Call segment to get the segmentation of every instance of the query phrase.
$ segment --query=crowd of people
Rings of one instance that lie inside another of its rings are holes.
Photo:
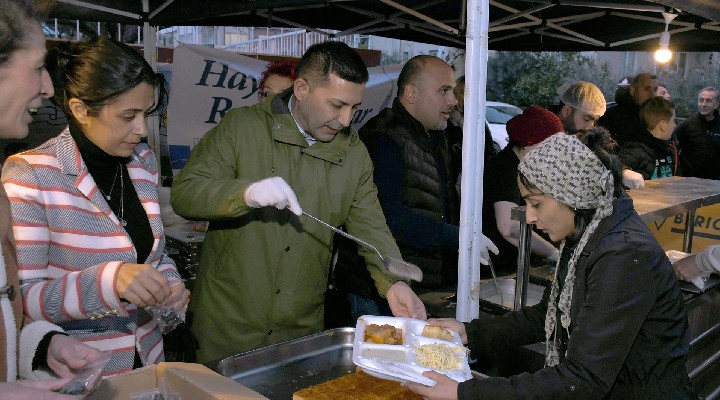
[[[46,11],[32,0],[0,0],[0,137],[17,138],[27,136],[32,111],[48,98],[68,116],[69,125],[61,134],[38,147],[10,156],[3,166],[0,193],[0,313],[3,323],[0,333],[0,398],[74,399],[56,392],[79,368],[111,352],[105,376],[164,361],[162,330],[148,307],[162,306],[184,315],[198,342],[197,361],[207,362],[321,331],[329,276],[343,282],[352,315],[381,314],[428,319],[418,293],[457,286],[461,162],[463,81],[443,59],[426,55],[414,57],[404,65],[397,82],[397,98],[357,132],[350,123],[363,97],[369,74],[359,54],[343,43],[330,41],[311,46],[298,62],[272,62],[262,76],[257,105],[232,110],[198,142],[185,166],[173,180],[171,202],[179,216],[210,221],[192,299],[166,249],[158,201],[157,158],[142,139],[148,135],[147,118],[164,106],[163,80],[135,50],[110,38],[98,37],[86,42],[60,44],[48,55],[41,26]],[[458,383],[440,373],[426,372],[436,386],[406,385],[428,399],[523,398],[696,399],[685,366],[689,345],[688,323],[677,278],[689,280],[702,273],[720,270],[720,245],[671,265],[658,243],[636,213],[626,190],[642,187],[646,180],[678,175],[720,179],[720,166],[708,156],[717,154],[720,141],[718,89],[704,87],[698,94],[698,112],[675,128],[675,111],[666,88],[651,74],[641,73],[626,82],[609,108],[601,91],[592,82],[571,82],[558,88],[559,103],[549,109],[533,105],[508,122],[509,145],[498,153],[485,152],[484,223],[480,261],[505,274],[516,270],[519,224],[510,217],[513,206],[526,205],[526,222],[533,225],[531,252],[555,265],[555,276],[540,304],[499,316],[464,323],[446,318],[429,322],[456,331],[474,354],[498,358],[506,348],[546,341],[545,367],[532,373]],[[310,215],[374,244],[383,256],[407,260],[421,267],[425,279],[413,284],[390,272],[375,251],[340,239]]]

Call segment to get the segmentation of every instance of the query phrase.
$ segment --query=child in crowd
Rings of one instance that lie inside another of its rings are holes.
[[[675,110],[673,104],[661,97],[653,97],[644,104],[641,109],[641,115],[647,130],[634,139],[622,145],[618,153],[625,168],[630,169],[641,174],[645,180],[679,175],[676,150],[670,141],[675,127]]]

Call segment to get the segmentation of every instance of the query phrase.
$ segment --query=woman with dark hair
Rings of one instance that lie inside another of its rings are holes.
[[[62,387],[74,373],[75,369],[83,367],[90,361],[100,356],[100,352],[66,335],[59,326],[43,321],[24,320],[18,278],[18,268],[11,219],[10,203],[4,189],[0,187],[0,397],[16,399],[67,399],[76,397],[59,395],[50,391]],[[28,125],[32,120],[31,113],[42,105],[42,101],[53,95],[53,87],[44,65],[45,57],[45,39],[40,24],[46,16],[47,5],[28,0],[0,0],[0,138],[24,138],[28,133]],[[15,382],[18,378],[31,379],[37,378],[34,371],[39,369],[47,370],[66,378],[46,381],[23,381]]]
[[[539,371],[503,378],[475,379],[459,383],[433,371],[424,374],[438,382],[433,388],[409,383],[412,390],[430,399],[509,399],[532,398],[565,399],[696,399],[685,368],[689,343],[687,318],[677,282],[669,262],[662,249],[634,210],[631,200],[620,186],[622,170],[619,161],[613,154],[609,135],[602,128],[594,128],[577,136],[560,133],[550,136],[520,161],[518,184],[527,206],[526,213],[527,222],[535,224],[553,240],[561,242],[560,255],[553,283],[540,304],[497,317],[479,319],[464,324],[452,319],[430,320],[432,324],[458,331],[474,356],[480,358],[502,358],[504,348],[546,341],[545,367]]]
[[[155,89],[162,88],[162,79],[137,52],[126,45],[103,37],[98,37],[90,41],[77,44],[68,43],[47,59],[56,90],[53,100],[68,116],[69,127],[57,137],[32,150],[9,158],[3,169],[2,179],[11,201],[14,227],[17,239],[19,272],[26,315],[33,319],[44,320],[60,325],[72,336],[91,346],[114,353],[103,374],[112,375],[163,360],[163,342],[158,323],[143,307],[157,305],[168,306],[183,313],[189,297],[172,260],[165,253],[165,241],[157,197],[158,170],[155,156],[142,139],[148,135],[147,117],[161,107],[165,96],[155,101]]]
[[[287,60],[278,60],[268,64],[262,75],[259,85],[258,97],[260,102],[263,102],[268,96],[277,94],[292,86],[296,71],[297,65],[297,61]]]

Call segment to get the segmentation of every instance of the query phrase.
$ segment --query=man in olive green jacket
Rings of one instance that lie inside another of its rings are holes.
[[[384,256],[400,258],[400,252],[387,226],[377,198],[371,159],[355,131],[349,127],[352,116],[361,101],[368,78],[367,70],[358,55],[346,45],[338,42],[326,42],[310,47],[301,60],[293,87],[263,103],[229,111],[217,126],[207,133],[194,149],[188,163],[174,179],[171,201],[176,212],[184,217],[211,220],[204,244],[200,268],[190,304],[191,328],[199,340],[198,362],[205,362],[317,332],[323,329],[323,303],[330,261],[333,232],[301,214],[301,208],[335,226],[345,226],[349,232],[375,245]],[[382,261],[374,251],[360,248],[379,292],[385,294],[395,315],[426,319],[425,307],[406,283],[382,270]]]

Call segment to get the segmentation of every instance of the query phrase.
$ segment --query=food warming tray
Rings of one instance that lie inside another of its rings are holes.
[[[355,328],[337,328],[308,336],[228,357],[220,361],[216,366],[212,363],[207,365],[219,373],[236,381],[271,399],[291,399],[293,393],[301,389],[343,376],[356,370],[352,357]]]

